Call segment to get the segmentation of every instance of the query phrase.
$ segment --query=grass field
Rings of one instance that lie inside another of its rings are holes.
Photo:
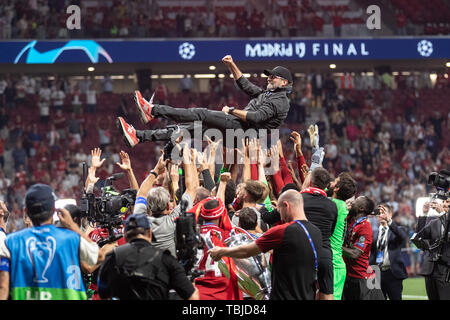
[[[425,287],[425,281],[424,277],[416,277],[414,278],[409,278],[404,280],[403,283],[403,300],[428,300]]]

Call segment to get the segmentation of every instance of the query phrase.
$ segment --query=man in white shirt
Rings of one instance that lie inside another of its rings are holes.
[[[59,110],[63,111],[64,102],[65,96],[65,94],[61,89],[57,88],[54,92],[53,90],[51,97],[53,101],[53,106],[55,107],[55,111]]]
[[[96,107],[96,93],[95,89],[91,86],[90,86],[87,91],[86,94],[86,101],[87,111],[90,113],[95,113]]]

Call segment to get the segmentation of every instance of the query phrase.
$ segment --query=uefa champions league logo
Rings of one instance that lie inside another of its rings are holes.
[[[34,273],[33,281],[37,283],[47,283],[48,279],[45,275],[53,260],[55,254],[56,248],[56,241],[53,237],[49,236],[44,241],[40,242],[35,237],[31,237],[26,240],[26,250],[27,256],[33,266]]]
[[[433,46],[431,42],[427,40],[422,40],[418,43],[417,48],[417,49],[420,55],[425,57],[429,57],[433,52]]]
[[[182,58],[186,60],[189,60],[193,58],[196,52],[195,51],[195,47],[193,44],[186,42],[179,46],[179,53]]]

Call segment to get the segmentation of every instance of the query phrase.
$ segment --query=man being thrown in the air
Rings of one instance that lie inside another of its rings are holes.
[[[290,71],[284,67],[278,66],[271,70],[263,70],[268,77],[268,82],[266,90],[255,85],[245,78],[234,62],[231,56],[227,55],[222,60],[232,74],[239,88],[253,98],[243,110],[236,109],[226,106],[220,111],[216,111],[205,108],[176,108],[152,103],[153,98],[149,101],[145,100],[139,91],[135,91],[135,97],[140,117],[144,124],[155,118],[162,118],[175,121],[181,125],[154,130],[136,130],[121,117],[117,118],[117,126],[122,135],[127,146],[133,147],[142,142],[149,141],[166,141],[170,139],[173,132],[179,129],[194,130],[194,121],[202,121],[203,129],[214,128],[220,130],[225,137],[225,129],[276,129],[282,124],[288,113],[290,107],[288,94],[292,89],[293,80]]]

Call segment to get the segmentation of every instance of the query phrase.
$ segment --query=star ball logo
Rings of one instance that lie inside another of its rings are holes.
[[[422,40],[418,43],[417,48],[417,49],[420,55],[425,57],[429,57],[433,52],[433,46],[431,42],[427,40]]]
[[[179,53],[182,58],[186,60],[188,60],[192,59],[195,55],[196,54],[195,47],[192,43],[186,42],[184,43],[182,43],[179,47]]]

